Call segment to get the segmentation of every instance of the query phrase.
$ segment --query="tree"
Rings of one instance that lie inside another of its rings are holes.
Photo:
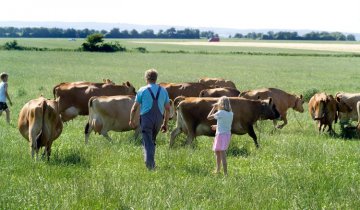
[[[240,33],[236,33],[234,36],[234,38],[243,38],[244,36]]]
[[[145,38],[155,38],[156,37],[153,30],[149,29],[146,30],[142,32],[141,31],[140,37]]]
[[[203,31],[200,33],[200,37],[203,37],[208,39],[214,36],[214,32],[212,31]]]
[[[121,38],[121,33],[119,28],[113,28],[113,30],[112,28],[108,34],[106,34],[107,39],[108,38]]]
[[[356,39],[354,35],[353,34],[349,34],[346,36],[346,40],[349,41],[356,41]]]
[[[96,34],[92,34],[88,36],[87,35],[86,42],[82,44],[83,49],[86,51],[97,51],[100,46],[103,42],[104,35],[99,33],[94,33]]]
[[[130,31],[130,34],[131,38],[139,38],[139,34],[137,30],[134,29]]]

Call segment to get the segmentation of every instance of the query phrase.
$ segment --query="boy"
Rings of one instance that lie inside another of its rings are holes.
[[[10,111],[6,103],[6,99],[8,99],[11,106],[12,106],[12,102],[7,91],[8,85],[7,83],[8,79],[8,74],[4,72],[0,74],[0,80],[1,78],[0,87],[0,116],[1,116],[3,111],[5,111],[6,115],[6,120],[9,125],[10,123]]]

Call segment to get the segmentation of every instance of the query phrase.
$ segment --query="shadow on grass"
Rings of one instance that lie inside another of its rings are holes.
[[[231,146],[233,147],[229,147],[229,149],[227,151],[227,155],[230,156],[239,157],[239,156],[247,158],[250,154],[250,152],[248,148],[244,147],[239,147]]]
[[[69,166],[73,165],[76,166],[80,166],[85,168],[89,168],[90,166],[90,162],[83,157],[79,152],[80,151],[70,151],[69,153],[63,154],[59,154],[57,151],[50,159],[50,160],[49,164],[52,165]]]

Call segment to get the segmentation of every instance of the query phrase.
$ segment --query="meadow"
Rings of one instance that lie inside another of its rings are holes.
[[[11,125],[6,124],[4,116],[0,116],[0,209],[360,209],[360,142],[356,138],[351,140],[325,134],[319,135],[307,110],[308,104],[304,103],[305,113],[288,110],[288,125],[281,130],[274,130],[271,121],[260,121],[255,131],[259,137],[260,149],[256,149],[249,135],[233,136],[228,153],[228,164],[229,176],[211,174],[215,166],[214,154],[211,149],[213,139],[208,137],[198,137],[193,147],[184,146],[184,135],[178,138],[174,149],[168,149],[169,133],[158,135],[156,156],[157,170],[153,172],[147,171],[143,161],[142,148],[140,142],[133,139],[133,132],[119,133],[111,132],[112,144],[100,136],[92,134],[88,145],[84,145],[84,129],[87,117],[79,117],[65,124],[62,135],[53,143],[51,161],[31,159],[28,142],[18,133],[17,120],[19,111],[26,102],[42,94],[48,98],[53,98],[52,91],[53,86],[64,81],[100,81],[104,78],[110,78],[116,83],[130,81],[137,89],[144,84],[143,74],[146,69],[154,68],[159,71],[159,82],[172,82],[195,81],[201,77],[221,77],[233,80],[240,91],[264,87],[276,87],[299,95],[314,89],[332,94],[339,91],[350,92],[360,92],[359,80],[360,58],[348,56],[321,56],[324,52],[305,50],[238,47],[190,46],[138,44],[130,40],[117,40],[127,48],[146,47],[149,53],[130,52],[122,53],[94,53],[66,51],[0,51],[0,72],[5,71],[9,73],[9,91],[14,104],[11,108]],[[82,41],[70,42],[64,39],[18,39],[19,44],[40,47],[77,49]],[[270,52],[275,55],[248,55],[227,53],[234,52]],[[298,56],[280,56],[275,53],[290,53]],[[339,52],[325,52],[329,54],[347,55]],[[190,53],[172,53],[183,49]],[[340,130],[338,123],[334,128],[338,134]],[[0,45],[8,40],[0,39]]]

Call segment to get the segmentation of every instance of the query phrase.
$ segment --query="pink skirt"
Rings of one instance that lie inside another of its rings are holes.
[[[215,138],[214,139],[213,147],[213,151],[224,151],[228,149],[230,140],[231,138],[231,133],[222,133],[220,134],[216,134]]]

